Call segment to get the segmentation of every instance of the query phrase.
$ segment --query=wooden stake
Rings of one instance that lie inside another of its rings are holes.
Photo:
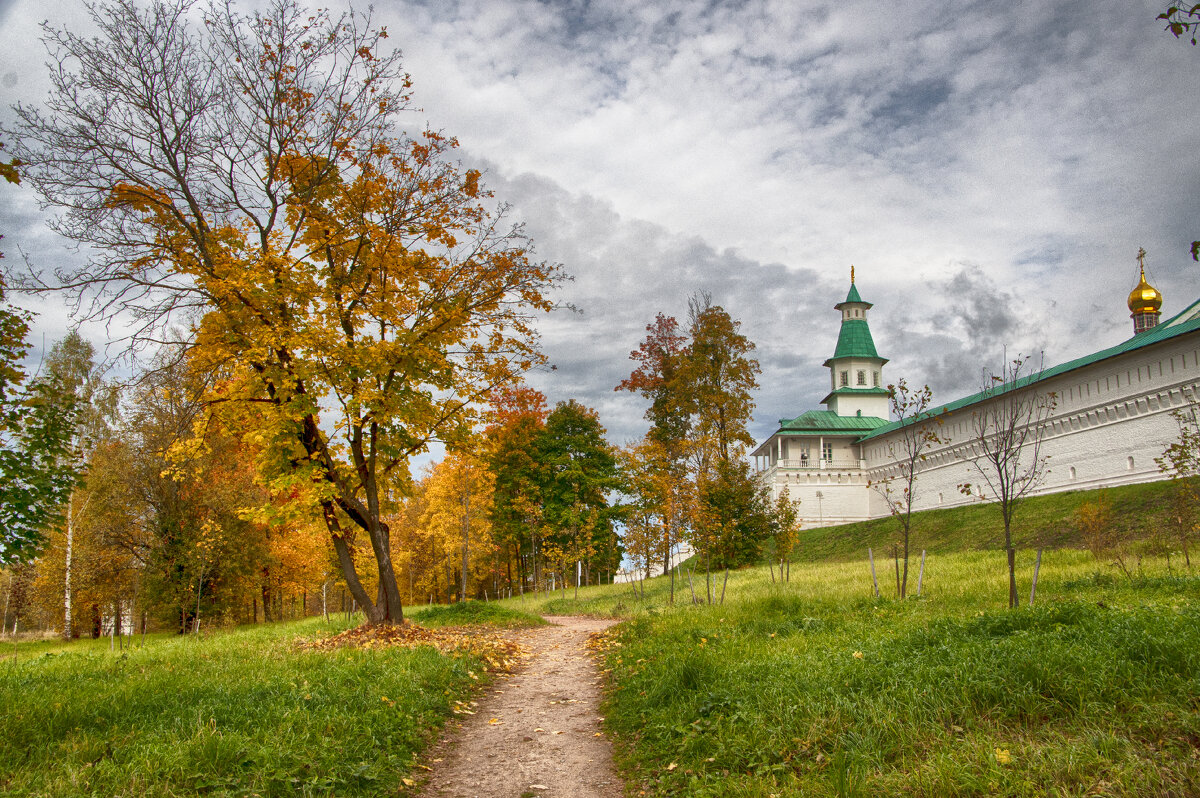
[[[1030,596],[1029,607],[1033,607],[1042,555],[1043,550],[1040,547],[1037,552]]]
[[[921,597],[923,574],[925,563],[926,551],[922,550],[918,581],[917,592],[918,597]]]
[[[893,549],[896,580],[896,594],[898,598],[904,598],[901,594],[901,590],[900,567],[899,562],[898,547],[894,545]]]
[[[870,567],[874,588],[874,592],[876,597],[880,596],[875,566],[873,558],[873,552],[869,546],[868,551]]]

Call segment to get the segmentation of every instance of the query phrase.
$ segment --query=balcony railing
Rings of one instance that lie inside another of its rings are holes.
[[[769,467],[791,469],[809,469],[813,470],[828,469],[856,469],[865,467],[862,461],[852,458],[835,458],[829,459],[806,458],[802,459],[783,459],[777,460]]]

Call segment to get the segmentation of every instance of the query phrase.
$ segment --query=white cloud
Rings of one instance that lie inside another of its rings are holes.
[[[610,390],[631,367],[626,357],[658,310],[682,316],[690,291],[705,289],[743,321],[764,365],[756,433],[820,400],[826,377],[820,364],[832,349],[848,266],[856,263],[864,296],[876,303],[871,325],[892,377],[935,383],[941,393],[970,390],[975,380],[952,377],[1002,344],[1043,347],[1054,363],[1126,338],[1130,325],[1123,308],[1138,245],[1150,251],[1151,274],[1175,311],[1196,296],[1188,243],[1200,234],[1200,167],[1190,155],[1200,103],[1192,87],[1200,53],[1162,32],[1156,5],[1114,1],[1002,4],[908,3],[886,8],[862,1],[810,4],[763,0],[734,3],[460,0],[390,3],[376,13],[405,53],[422,113],[411,118],[458,135],[467,158],[491,165],[489,181],[528,223],[543,257],[560,261],[578,278],[563,295],[583,307],[583,315],[557,314],[544,325],[547,349],[559,369],[532,378],[555,399],[574,397],[599,408],[616,441],[637,433],[641,411],[636,398]],[[79,22],[77,4],[26,1],[5,6],[0,53],[5,100],[27,100],[42,90],[35,20]],[[28,202],[0,209],[7,246],[37,239],[39,252],[59,252],[29,228]],[[994,303],[1007,322],[989,336],[968,325],[970,305],[946,294],[956,283],[971,302]]]

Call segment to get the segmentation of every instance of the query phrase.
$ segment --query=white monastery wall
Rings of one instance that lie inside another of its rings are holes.
[[[1178,435],[1178,427],[1170,412],[1196,402],[1200,394],[1200,335],[1184,335],[1157,345],[1123,354],[1056,376],[1023,390],[1056,393],[1057,405],[1044,426],[1043,453],[1049,457],[1047,477],[1035,494],[1123,485],[1162,479],[1155,460]],[[980,483],[979,475],[968,462],[976,456],[971,439],[972,410],[981,406],[963,408],[947,417],[938,434],[948,442],[932,446],[917,476],[915,509],[956,506],[976,501],[961,494],[958,487],[963,482]],[[895,432],[863,443],[869,480],[880,481],[896,471],[887,448],[890,441],[900,452],[899,436]],[[888,514],[886,504],[877,490],[871,490],[869,518]]]

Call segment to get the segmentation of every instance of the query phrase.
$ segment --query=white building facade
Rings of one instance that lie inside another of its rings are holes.
[[[1160,294],[1145,282],[1144,273],[1129,299],[1136,334],[1115,346],[1042,371],[1029,383],[1014,390],[1054,395],[1054,406],[1041,429],[1041,453],[1049,458],[1047,475],[1034,494],[1097,488],[1163,479],[1155,460],[1180,433],[1172,411],[1196,404],[1200,397],[1200,300],[1170,319],[1159,323]],[[833,525],[888,516],[888,505],[876,486],[897,473],[896,460],[903,457],[900,426],[888,418],[889,403],[883,371],[886,360],[877,355],[865,315],[872,306],[860,298],[852,277],[849,295],[835,307],[842,313],[842,326],[834,356],[824,363],[830,369],[831,392],[823,401],[827,408],[780,421],[779,429],[751,453],[757,470],[776,498],[785,488],[792,499],[800,502],[800,516],[805,527]],[[977,394],[933,409],[930,415],[941,419],[936,432],[941,442],[929,445],[916,479],[914,511],[972,503],[973,499],[960,493],[960,484],[980,482],[970,462],[978,455],[972,421],[993,399]]]

